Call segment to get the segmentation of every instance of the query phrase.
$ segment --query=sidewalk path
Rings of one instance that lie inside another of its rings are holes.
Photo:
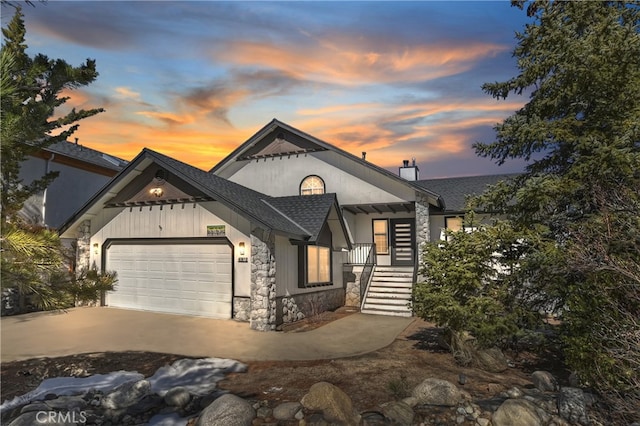
[[[51,357],[94,352],[121,351],[144,351],[179,354],[187,356],[228,358],[242,361],[265,360],[305,360],[342,358],[371,352],[389,345],[415,318],[410,318],[369,315],[358,313],[347,316],[312,331],[291,333],[273,332],[260,332],[249,329],[249,323],[128,310],[104,307],[88,308],[74,308],[66,312],[41,312],[1,318],[0,323],[1,347],[1,361],[6,362],[46,356]]]

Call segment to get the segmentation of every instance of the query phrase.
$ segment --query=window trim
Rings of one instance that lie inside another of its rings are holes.
[[[384,235],[381,233],[375,233],[375,221],[385,222],[385,231],[386,247],[380,247],[376,244],[376,254],[381,255],[390,255],[390,244],[389,219],[385,218],[386,219],[372,219],[372,243],[376,243],[376,235]]]
[[[298,288],[309,288],[325,286],[332,286],[334,269],[333,264],[333,254],[332,235],[329,226],[325,223],[321,231],[315,244],[302,244],[298,246]],[[328,249],[329,255],[328,263],[329,269],[329,281],[325,282],[308,282],[308,269],[309,253],[308,248],[312,246],[320,247]]]
[[[324,181],[320,176],[316,175],[309,175],[302,179],[300,183],[299,188],[299,195],[318,195],[325,194],[326,192],[326,185]],[[310,188],[311,192],[306,194],[303,194],[303,186],[307,180],[312,178],[314,178],[318,179],[322,186],[321,187],[322,192],[315,192],[313,191],[319,188]]]

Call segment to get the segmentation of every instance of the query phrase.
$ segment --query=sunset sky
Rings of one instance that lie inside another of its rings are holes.
[[[165,1],[159,2],[53,1],[23,7],[30,56],[40,53],[78,65],[88,58],[95,58],[100,76],[91,86],[71,92],[68,104],[80,108],[104,107],[106,112],[81,122],[77,135],[81,144],[130,160],[145,146],[207,170],[274,118],[359,156],[365,150],[369,161],[396,171],[404,159],[416,158],[422,178],[431,178],[522,171],[522,163],[514,162],[498,167],[490,160],[476,157],[471,145],[476,141],[491,142],[494,136],[493,126],[525,104],[526,97],[496,101],[480,90],[484,82],[503,81],[516,74],[516,60],[512,56],[516,31],[522,31],[528,19],[523,11],[510,7],[509,2],[269,2]],[[12,8],[2,6],[2,25],[11,18]]]

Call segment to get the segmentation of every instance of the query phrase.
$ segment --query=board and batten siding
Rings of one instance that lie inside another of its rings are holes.
[[[246,164],[227,179],[271,196],[284,196],[299,195],[300,184],[304,178],[310,175],[317,175],[323,179],[326,193],[336,193],[340,204],[394,203],[415,200],[414,192],[398,182],[391,182],[389,178],[358,164],[351,162],[345,162],[344,167],[351,167],[355,170],[343,169],[327,162],[332,153],[326,152],[277,157],[258,160],[246,160]],[[358,171],[361,176],[353,174]]]
[[[343,278],[342,267],[346,257],[346,252],[336,251],[332,251],[332,269],[333,273],[332,277],[333,283],[331,286],[314,287],[306,288],[299,288],[298,283],[299,278],[298,271],[298,246],[292,245],[286,237],[276,236],[276,274],[277,290],[276,297],[282,297],[315,292],[343,287]]]
[[[96,217],[92,218],[91,256],[90,263],[100,268],[103,244],[107,239],[122,238],[182,238],[207,237],[207,225],[225,225],[226,238],[230,240],[236,251],[234,255],[234,262],[235,296],[250,297],[251,263],[239,263],[237,249],[240,242],[245,242],[245,257],[250,258],[251,254],[250,233],[250,222],[216,201],[210,202],[163,205],[161,210],[160,205],[113,209],[104,209]],[[95,243],[98,247],[96,254]]]

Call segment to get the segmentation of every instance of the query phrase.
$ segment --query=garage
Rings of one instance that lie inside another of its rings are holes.
[[[112,241],[105,245],[105,270],[117,271],[118,279],[115,290],[108,293],[105,301],[108,306],[168,313],[202,316],[224,319],[231,319],[233,290],[232,249],[227,239],[183,240],[134,240]]]

